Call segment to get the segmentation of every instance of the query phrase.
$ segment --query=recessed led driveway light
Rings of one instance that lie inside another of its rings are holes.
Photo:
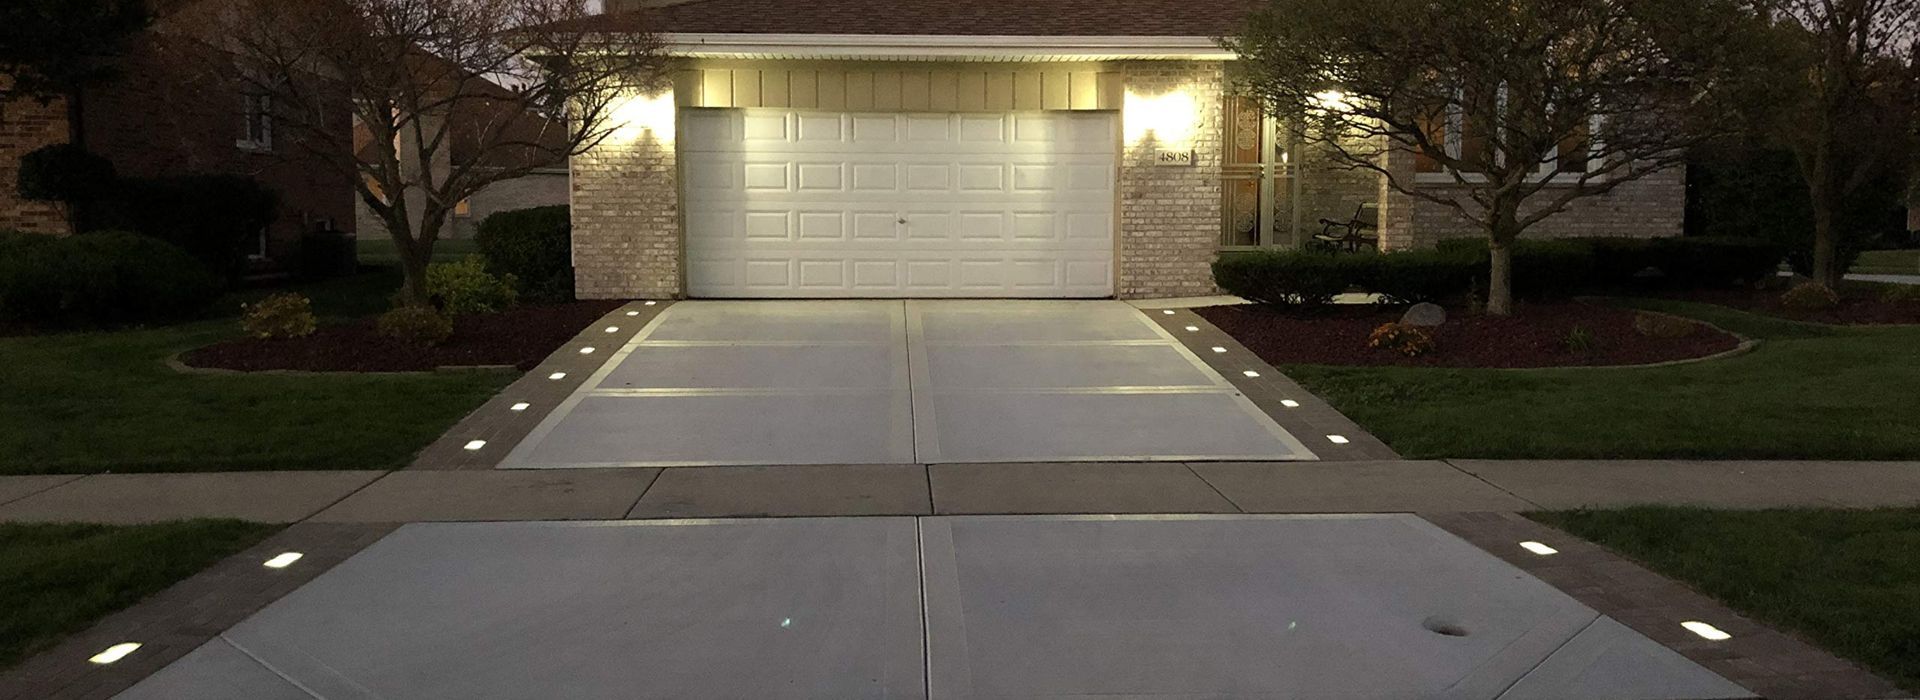
[[[514,403],[510,408],[511,411],[523,411],[530,407],[530,403],[525,402]]]
[[[1329,441],[1335,444],[1348,444],[1350,441],[1346,437],[1339,435],[1333,435],[1331,434],[1326,436]]]
[[[1261,375],[1256,371],[1251,370],[1247,370],[1242,373],[1247,377],[1252,378],[1256,378]]]
[[[133,642],[123,642],[109,647],[105,650],[89,658],[90,662],[97,664],[111,664],[125,657],[141,647],[141,643]]]
[[[1525,541],[1519,543],[1521,547],[1532,553],[1543,556],[1557,554],[1558,550],[1541,542],[1533,541]]]
[[[471,451],[476,451],[481,449],[486,445],[486,441],[482,440],[472,440],[464,446],[465,449]]]
[[[582,347],[579,352],[584,355],[593,353],[596,349],[593,347]]]
[[[624,315],[631,317],[640,315],[638,311],[629,311]]]
[[[1686,621],[1681,623],[1683,627],[1701,637],[1711,641],[1721,641],[1732,638],[1729,634],[1707,623],[1698,621]]]
[[[610,326],[605,329],[605,332],[610,334],[618,332],[619,328],[616,326]]]
[[[657,302],[655,301],[648,301],[644,302],[645,307],[646,306],[653,306],[657,304]]]
[[[1280,402],[1285,407],[1292,408],[1296,408],[1300,406],[1299,402],[1289,399],[1285,399]]]
[[[549,375],[549,380],[558,380],[563,379],[567,374],[563,372],[556,372]]]
[[[1175,311],[1170,309],[1166,310],[1162,310],[1164,315],[1175,315]]]
[[[1210,349],[1216,353],[1223,353],[1227,352],[1226,348],[1219,346],[1215,346]]]
[[[1196,332],[1200,329],[1196,326],[1186,326],[1184,330],[1191,332]]]
[[[302,554],[298,552],[284,552],[269,559],[263,564],[265,567],[278,569],[287,567],[302,558]]]

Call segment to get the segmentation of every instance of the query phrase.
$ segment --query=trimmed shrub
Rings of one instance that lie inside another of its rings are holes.
[[[1698,330],[1698,325],[1691,321],[1663,314],[1645,313],[1635,313],[1633,325],[1635,331],[1644,336],[1656,338],[1673,339],[1688,337]]]
[[[1371,259],[1375,256],[1346,256],[1311,250],[1263,250],[1220,257],[1212,266],[1216,283],[1228,293],[1262,304],[1310,308],[1326,305],[1356,282],[1359,264],[1352,261]]]
[[[1385,301],[1395,303],[1448,302],[1465,295],[1471,287],[1482,262],[1469,255],[1442,251],[1402,251],[1362,257],[1369,259],[1353,264],[1358,277],[1353,281],[1363,289],[1383,296]]]
[[[241,328],[248,336],[260,339],[284,339],[302,337],[312,334],[316,330],[317,322],[309,299],[303,295],[295,293],[275,293],[253,304],[242,304]]]
[[[549,302],[571,301],[574,293],[574,275],[571,262],[570,233],[570,209],[561,205],[498,212],[490,215],[480,223],[475,238],[476,248],[486,260],[488,270],[497,275],[514,277],[516,288],[524,298]]]
[[[1579,239],[1558,240],[1524,240],[1516,242],[1512,248],[1512,283],[1514,296],[1521,298],[1555,298],[1568,296],[1590,289],[1594,283],[1594,254],[1589,244]],[[1474,261],[1474,282],[1480,290],[1490,286],[1490,254],[1488,242],[1483,238],[1461,238],[1441,241],[1437,248],[1443,253],[1468,257]]]
[[[382,335],[410,343],[425,345],[437,345],[452,336],[453,324],[450,318],[431,308],[422,306],[401,306],[382,314],[376,321],[376,331]]]
[[[113,187],[117,176],[112,161],[69,143],[56,143],[38,148],[20,157],[16,185],[17,193],[25,199],[69,203],[87,202],[107,194]]]
[[[487,271],[486,261],[480,255],[470,255],[459,262],[430,264],[426,271],[426,286],[428,294],[445,313],[454,316],[501,311],[513,305],[517,297],[513,276],[496,277]]]
[[[1689,287],[1727,287],[1743,284],[1754,284],[1776,276],[1785,251],[1776,242],[1755,238],[1721,237],[1653,239],[1653,264],[1665,273],[1670,284]]]
[[[1412,358],[1432,352],[1436,346],[1430,334],[1414,325],[1394,322],[1381,325],[1371,332],[1367,345],[1372,348],[1389,350]]]
[[[1793,287],[1780,297],[1781,305],[1789,310],[1814,311],[1830,309],[1840,304],[1840,298],[1833,290],[1822,284],[1815,282],[1807,282]]]
[[[1578,239],[1588,245],[1592,255],[1592,283],[1604,287],[1631,284],[1642,278],[1642,274],[1660,267],[1659,252],[1654,239],[1615,237]]]
[[[208,269],[228,281],[237,280],[246,267],[248,253],[252,251],[259,235],[275,221],[278,211],[278,195],[251,178],[233,175],[197,175],[177,177],[122,179],[110,215],[114,225],[172,243],[198,259]]]
[[[358,271],[357,242],[355,238],[339,231],[317,231],[303,234],[299,242],[298,258],[300,275],[303,279],[314,280],[328,279],[352,275]]]
[[[220,294],[221,284],[205,268],[179,248],[158,240],[126,232],[98,232],[58,238],[9,237],[0,247],[0,318],[46,328],[141,323],[179,319],[196,315]]]

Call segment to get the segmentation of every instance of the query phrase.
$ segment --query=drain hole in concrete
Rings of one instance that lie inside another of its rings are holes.
[[[1455,637],[1464,637],[1468,635],[1467,630],[1452,620],[1438,616],[1431,616],[1422,621],[1423,628],[1441,635]]]

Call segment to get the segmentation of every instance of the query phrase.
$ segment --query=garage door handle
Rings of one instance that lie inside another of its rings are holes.
[[[908,223],[906,219],[902,218],[901,218],[897,220],[898,225],[899,224],[906,224]]]

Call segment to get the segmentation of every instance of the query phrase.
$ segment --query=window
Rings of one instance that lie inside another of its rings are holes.
[[[1600,124],[1597,116],[1574,133],[1569,134],[1545,154],[1535,173],[1540,178],[1562,178],[1570,181],[1591,170],[1591,137]],[[1427,126],[1427,135],[1442,142],[1447,156],[1456,159],[1471,159],[1473,154],[1482,153],[1488,146],[1486,130],[1473,119],[1468,118],[1461,104],[1469,100],[1462,98],[1447,106],[1444,121]],[[1431,182],[1453,182],[1454,178],[1437,160],[1424,153],[1415,153],[1415,171],[1419,180]],[[1502,88],[1497,108],[1505,110],[1506,96]],[[1494,158],[1504,158],[1505,153],[1495,152]]]
[[[244,150],[265,152],[272,150],[272,120],[270,108],[270,99],[267,95],[249,94],[242,97],[242,134],[236,141],[236,145]]]

